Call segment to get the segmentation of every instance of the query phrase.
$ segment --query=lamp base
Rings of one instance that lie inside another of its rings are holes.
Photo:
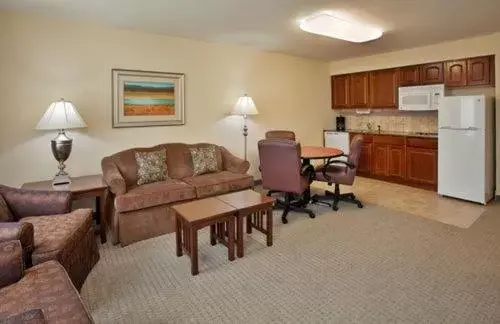
[[[52,181],[52,185],[54,186],[67,184],[71,183],[71,181],[69,176],[66,172],[66,174],[61,174],[59,173],[55,175]]]

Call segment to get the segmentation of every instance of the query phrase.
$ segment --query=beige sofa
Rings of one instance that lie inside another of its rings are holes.
[[[170,206],[186,201],[247,189],[253,186],[253,178],[246,173],[250,167],[248,162],[233,155],[223,147],[205,143],[195,144],[170,143],[147,148],[136,148],[123,151],[102,159],[102,166],[103,176],[111,191],[114,196],[114,202],[110,225],[113,243],[125,245],[175,231],[175,218]],[[135,159],[135,152],[154,151],[165,148],[168,177],[165,181],[137,186],[137,167]],[[194,176],[192,162],[189,147],[206,147],[211,146],[216,147],[218,172]]]

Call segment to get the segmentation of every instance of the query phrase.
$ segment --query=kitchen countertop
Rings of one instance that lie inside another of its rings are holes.
[[[355,129],[348,129],[344,132],[351,133],[359,133],[363,134],[380,135],[404,136],[410,137],[429,138],[435,139],[439,138],[437,133],[433,134],[420,134],[416,132],[411,132],[391,131],[387,131],[381,130],[380,132],[377,130],[369,130],[363,129],[365,130]],[[334,129],[324,129],[324,131],[327,131],[340,132]]]

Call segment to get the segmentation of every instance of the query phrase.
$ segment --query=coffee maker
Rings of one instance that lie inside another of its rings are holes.
[[[336,130],[339,131],[345,131],[346,129],[345,117],[340,115],[336,117]]]

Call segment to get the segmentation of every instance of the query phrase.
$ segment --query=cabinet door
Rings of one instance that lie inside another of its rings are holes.
[[[421,83],[420,71],[420,67],[416,65],[414,66],[409,66],[401,67],[399,70],[399,86],[411,86],[420,85]]]
[[[339,75],[337,76],[332,76],[331,79],[332,104],[332,108],[335,109],[349,108],[349,87],[350,75]]]
[[[372,150],[372,143],[363,143],[362,146],[361,153],[358,162],[357,168],[357,172],[361,173],[368,174],[371,172]]]
[[[388,151],[389,146],[386,144],[378,144],[374,143],[372,153],[373,154],[372,159],[372,170],[371,170],[373,175],[384,176],[388,175]]]
[[[433,149],[416,148],[408,147],[406,152],[407,180],[411,182],[418,183],[428,184],[433,185],[437,185],[437,150]]]
[[[443,69],[443,65],[443,62],[424,64],[421,67],[421,78],[422,84],[437,84],[442,83],[444,82]]]
[[[491,85],[491,78],[490,57],[488,56],[486,57],[482,57],[472,58],[467,60],[467,85],[471,86],[482,85]]]
[[[370,107],[375,108],[397,108],[397,96],[398,74],[396,69],[385,69],[383,70],[371,71],[369,75],[370,103]]]
[[[405,160],[405,150],[404,146],[394,146],[390,145],[388,149],[388,176],[396,178],[400,180],[404,180],[405,178],[406,161]]]
[[[461,87],[466,86],[467,82],[467,65],[465,60],[460,60],[456,61],[449,61],[445,62],[445,85],[449,87]]]
[[[367,108],[369,103],[369,72],[362,72],[360,73],[355,73],[350,75],[350,108]]]

